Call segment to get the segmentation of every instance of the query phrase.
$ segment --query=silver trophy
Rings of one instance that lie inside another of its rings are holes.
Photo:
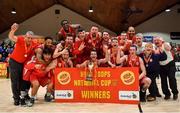
[[[88,64],[88,68],[89,72],[86,77],[87,82],[88,81],[92,81],[92,76],[93,72],[92,72],[94,65],[94,63],[93,62],[89,62]]]

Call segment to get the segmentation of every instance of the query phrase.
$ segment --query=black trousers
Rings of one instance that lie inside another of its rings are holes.
[[[165,94],[166,96],[170,96],[171,94],[169,89],[168,86],[167,78],[168,78],[170,87],[173,94],[178,94],[177,86],[177,82],[175,76],[176,69],[175,64],[175,63],[176,62],[172,61],[170,62],[166,65],[165,66],[161,66],[160,70],[161,84],[162,90],[164,95]]]
[[[24,65],[23,63],[19,63],[12,59],[10,59],[9,64],[11,79],[11,87],[13,95],[14,100],[19,100],[20,98],[20,91],[26,91],[30,89],[30,82],[28,81],[24,81],[23,78],[22,74],[23,76],[23,71]]]
[[[150,96],[155,97],[156,97],[157,94],[159,94],[159,91],[157,86],[156,79],[158,75],[156,74],[147,74],[147,78],[148,76],[151,80],[151,84],[149,88],[149,90]]]
[[[9,64],[11,79],[11,87],[13,95],[14,100],[19,100],[20,98],[20,88],[22,84],[22,80],[23,68],[23,64],[21,63],[19,63],[12,59],[9,60]]]

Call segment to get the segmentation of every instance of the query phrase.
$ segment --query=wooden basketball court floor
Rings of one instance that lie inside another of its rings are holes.
[[[33,107],[28,107],[14,106],[13,104],[11,91],[10,86],[10,79],[7,79],[3,78],[1,79],[0,80],[0,113],[4,112],[15,112],[13,113],[20,112],[29,112],[50,113],[54,112],[61,113],[139,113],[139,111],[137,105],[116,104],[94,103],[61,103],[49,102],[51,103],[44,102],[43,98],[45,93],[45,88],[41,88],[39,89],[37,97],[38,99]],[[179,98],[176,102],[172,99],[166,101],[162,98],[157,98],[157,100],[153,102],[151,102],[141,103],[142,109],[143,109],[143,113],[180,113],[180,105]],[[180,78],[178,75],[177,79],[178,83],[178,88],[180,92]],[[158,87],[160,87],[160,80],[158,80],[157,83],[158,83]]]

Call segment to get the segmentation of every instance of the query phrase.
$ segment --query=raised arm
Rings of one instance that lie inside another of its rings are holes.
[[[73,68],[73,63],[71,59],[68,59],[68,63],[71,68]]]
[[[120,56],[116,58],[116,63],[119,64],[123,63],[123,62],[127,61],[127,55],[125,55],[121,57]]]
[[[56,58],[63,54],[65,52],[66,48],[64,50],[61,44],[58,44],[56,47],[56,48],[53,54],[53,58]],[[62,49],[63,49],[63,50],[62,51]]]
[[[146,71],[143,60],[139,57],[140,66],[141,72],[139,76],[139,80],[143,78],[145,75],[146,77]]]
[[[118,47],[118,50],[116,59],[116,63],[119,64],[120,64],[121,61],[120,60],[121,57],[125,55],[124,54],[121,48],[122,47]],[[124,61],[123,60],[123,62],[124,62]]]
[[[15,32],[16,32],[18,28],[18,24],[14,23],[11,27],[11,29],[8,35],[9,39],[15,42],[17,42],[17,36],[15,36]]]
[[[42,54],[43,50],[42,49],[38,47],[38,48],[35,49],[35,53],[36,57],[38,60],[42,59]]]
[[[70,26],[73,28],[77,28],[80,27],[80,24],[71,24]]]
[[[109,51],[107,46],[104,46],[105,56],[105,58],[101,59],[98,60],[98,65],[103,64],[109,61],[110,57],[110,51]]]

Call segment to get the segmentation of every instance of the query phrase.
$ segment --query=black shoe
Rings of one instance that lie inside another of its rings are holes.
[[[169,95],[165,95],[164,99],[166,100],[170,99],[170,96]]]
[[[156,97],[150,96],[146,98],[148,99],[146,100],[151,101],[155,101],[156,99]]]
[[[25,108],[26,105],[25,98],[21,98],[23,99],[20,99],[20,103],[22,107],[23,105]]]
[[[32,107],[34,104],[35,99],[33,98],[29,98],[31,99],[27,101],[26,104],[28,107]]]
[[[162,97],[162,96],[159,92],[158,94],[157,92],[156,97]]]
[[[45,94],[44,99],[46,102],[51,102],[53,98],[51,98],[51,95],[47,96],[47,94]]]
[[[28,94],[24,97],[25,99],[26,100],[30,100],[31,99],[29,95]]]
[[[14,100],[14,105],[17,106],[19,105],[19,100]]]
[[[178,98],[178,94],[174,94],[173,96],[173,100],[177,100]]]
[[[140,91],[140,102],[146,102],[146,92],[144,92]]]
[[[148,97],[146,98],[151,97],[153,96],[150,94],[146,96]]]

